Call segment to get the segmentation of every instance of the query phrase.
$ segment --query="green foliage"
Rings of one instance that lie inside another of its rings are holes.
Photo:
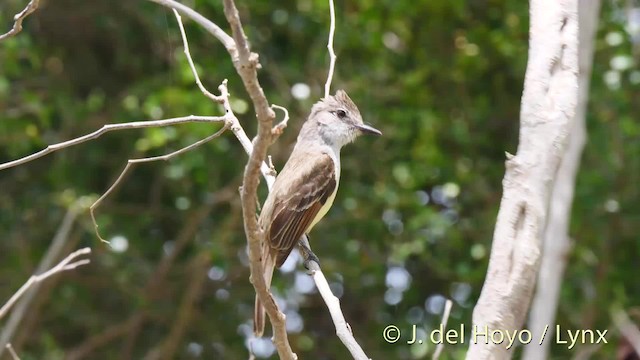
[[[358,104],[366,121],[383,130],[384,137],[362,140],[344,149],[341,187],[333,209],[311,234],[312,245],[334,289],[340,293],[344,313],[368,355],[377,359],[428,358],[433,345],[387,344],[381,332],[390,323],[408,331],[413,323],[427,333],[439,325],[443,297],[455,299],[450,325],[471,324],[471,312],[483,283],[501,191],[505,152],[516,152],[520,98],[527,58],[528,3],[514,0],[472,1],[363,1],[338,3],[335,45],[338,59],[333,89],[345,88]],[[88,213],[83,211],[70,237],[70,247],[93,246],[92,265],[50,280],[13,342],[24,359],[63,358],[91,339],[122,325],[126,330],[85,357],[90,359],[139,358],[177,338],[176,359],[245,359],[253,304],[238,195],[246,154],[229,131],[223,137],[170,161],[139,165],[96,212],[101,232],[120,252],[97,241]],[[199,114],[219,115],[222,109],[201,95],[194,83],[172,13],[147,1],[62,0],[49,2],[26,20],[24,32],[0,44],[0,163],[43,149],[47,145],[80,136],[107,124]],[[560,300],[558,323],[572,329],[611,327],[609,306],[637,307],[640,209],[637,204],[640,169],[640,127],[637,122],[640,73],[632,68],[612,68],[613,57],[632,57],[632,46],[619,13],[605,5],[597,41],[588,120],[589,140],[579,175],[571,231],[575,243]],[[111,185],[130,158],[160,155],[179,149],[218,130],[219,125],[191,124],[182,126],[110,133],[97,140],[60,151],[25,165],[0,172],[0,299],[6,299],[28,278],[49,245],[67,209],[77,200],[95,199]],[[280,2],[255,1],[238,3],[253,50],[261,55],[260,79],[270,101],[290,109],[289,129],[270,150],[277,169],[284,164],[301,123],[313,103],[322,96],[327,67],[328,2],[317,0],[291,0]],[[274,292],[286,300],[289,321],[300,326],[291,330],[291,343],[302,359],[348,359],[318,294],[300,292],[306,278],[300,265],[276,275]],[[251,137],[256,129],[249,100],[223,46],[190,20],[185,27],[202,82],[212,91],[227,77],[235,109]],[[197,10],[227,30],[220,1],[194,1]],[[0,4],[0,29],[9,29],[12,16],[24,6],[24,1],[6,0]],[[443,359],[462,359],[467,345],[447,346]],[[301,82],[312,89],[308,99],[295,99],[290,89]],[[617,337],[600,350],[601,358],[613,358]],[[191,285],[205,274],[207,278],[195,296],[188,296]],[[558,360],[575,353],[557,345],[552,350]],[[176,336],[177,319],[188,314],[187,326]],[[204,267],[197,257],[207,255]]]

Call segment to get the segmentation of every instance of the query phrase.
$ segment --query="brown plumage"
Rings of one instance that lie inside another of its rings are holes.
[[[310,231],[317,222],[326,214],[333,202],[338,186],[340,171],[340,149],[348,143],[353,141],[362,133],[381,134],[378,130],[364,124],[357,107],[344,91],[338,91],[335,95],[321,100],[313,106],[309,118],[302,127],[292,154],[277,178],[260,214],[259,223],[266,235],[262,245],[262,259],[266,285],[270,286],[274,269],[281,266],[285,261],[302,236]],[[265,310],[256,295],[254,319],[254,332],[257,337],[262,336],[265,323]]]
[[[260,221],[266,236],[266,241],[270,246],[271,250],[276,256],[276,266],[280,268],[300,238],[309,228],[321,208],[336,189],[336,183],[334,164],[330,156],[326,154],[310,154],[307,156],[317,156],[317,161],[289,162],[282,172],[282,176],[288,176],[294,179],[291,183],[291,189],[298,189],[293,192],[279,192],[271,197],[272,201],[266,204],[263,213],[270,216],[261,217]],[[266,209],[266,207],[273,207],[273,209]]]

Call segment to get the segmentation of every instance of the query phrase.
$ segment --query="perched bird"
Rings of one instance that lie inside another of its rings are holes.
[[[303,235],[308,233],[317,222],[321,220],[331,207],[337,191],[340,175],[340,151],[343,146],[354,141],[361,134],[381,135],[380,131],[364,123],[357,107],[344,91],[339,90],[336,94],[322,99],[314,105],[298,136],[296,144],[285,166],[277,177],[260,214],[259,223],[265,234],[261,258],[263,262],[265,282],[269,288],[275,267],[280,267]],[[254,332],[257,337],[262,336],[265,324],[265,309],[256,296],[254,319]]]

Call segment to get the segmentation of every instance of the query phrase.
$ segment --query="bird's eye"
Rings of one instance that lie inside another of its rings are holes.
[[[345,111],[341,109],[335,112],[337,116],[341,119],[345,118],[347,115],[346,111]]]

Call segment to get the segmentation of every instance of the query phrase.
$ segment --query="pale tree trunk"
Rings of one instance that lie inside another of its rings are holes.
[[[569,136],[569,144],[563,158],[553,187],[548,219],[544,235],[544,245],[540,272],[538,278],[538,284],[532,304],[528,327],[533,334],[542,334],[548,325],[548,333],[542,345],[524,346],[523,360],[540,360],[547,359],[550,345],[555,335],[555,319],[561,285],[571,246],[571,242],[568,234],[574,193],[576,174],[578,170],[582,153],[586,140],[586,116],[594,47],[594,38],[597,27],[600,4],[600,0],[579,0],[579,83],[578,104],[572,130]]]
[[[521,105],[519,146],[515,156],[508,156],[503,184],[503,194],[496,224],[487,275],[479,300],[474,310],[469,349],[466,359],[510,359],[514,344],[504,340],[500,342],[500,335],[505,337],[522,327],[530,302],[539,267],[543,233],[552,188],[574,118],[578,94],[578,0],[530,0],[530,39],[529,56]],[[490,336],[482,335],[486,330]]]

